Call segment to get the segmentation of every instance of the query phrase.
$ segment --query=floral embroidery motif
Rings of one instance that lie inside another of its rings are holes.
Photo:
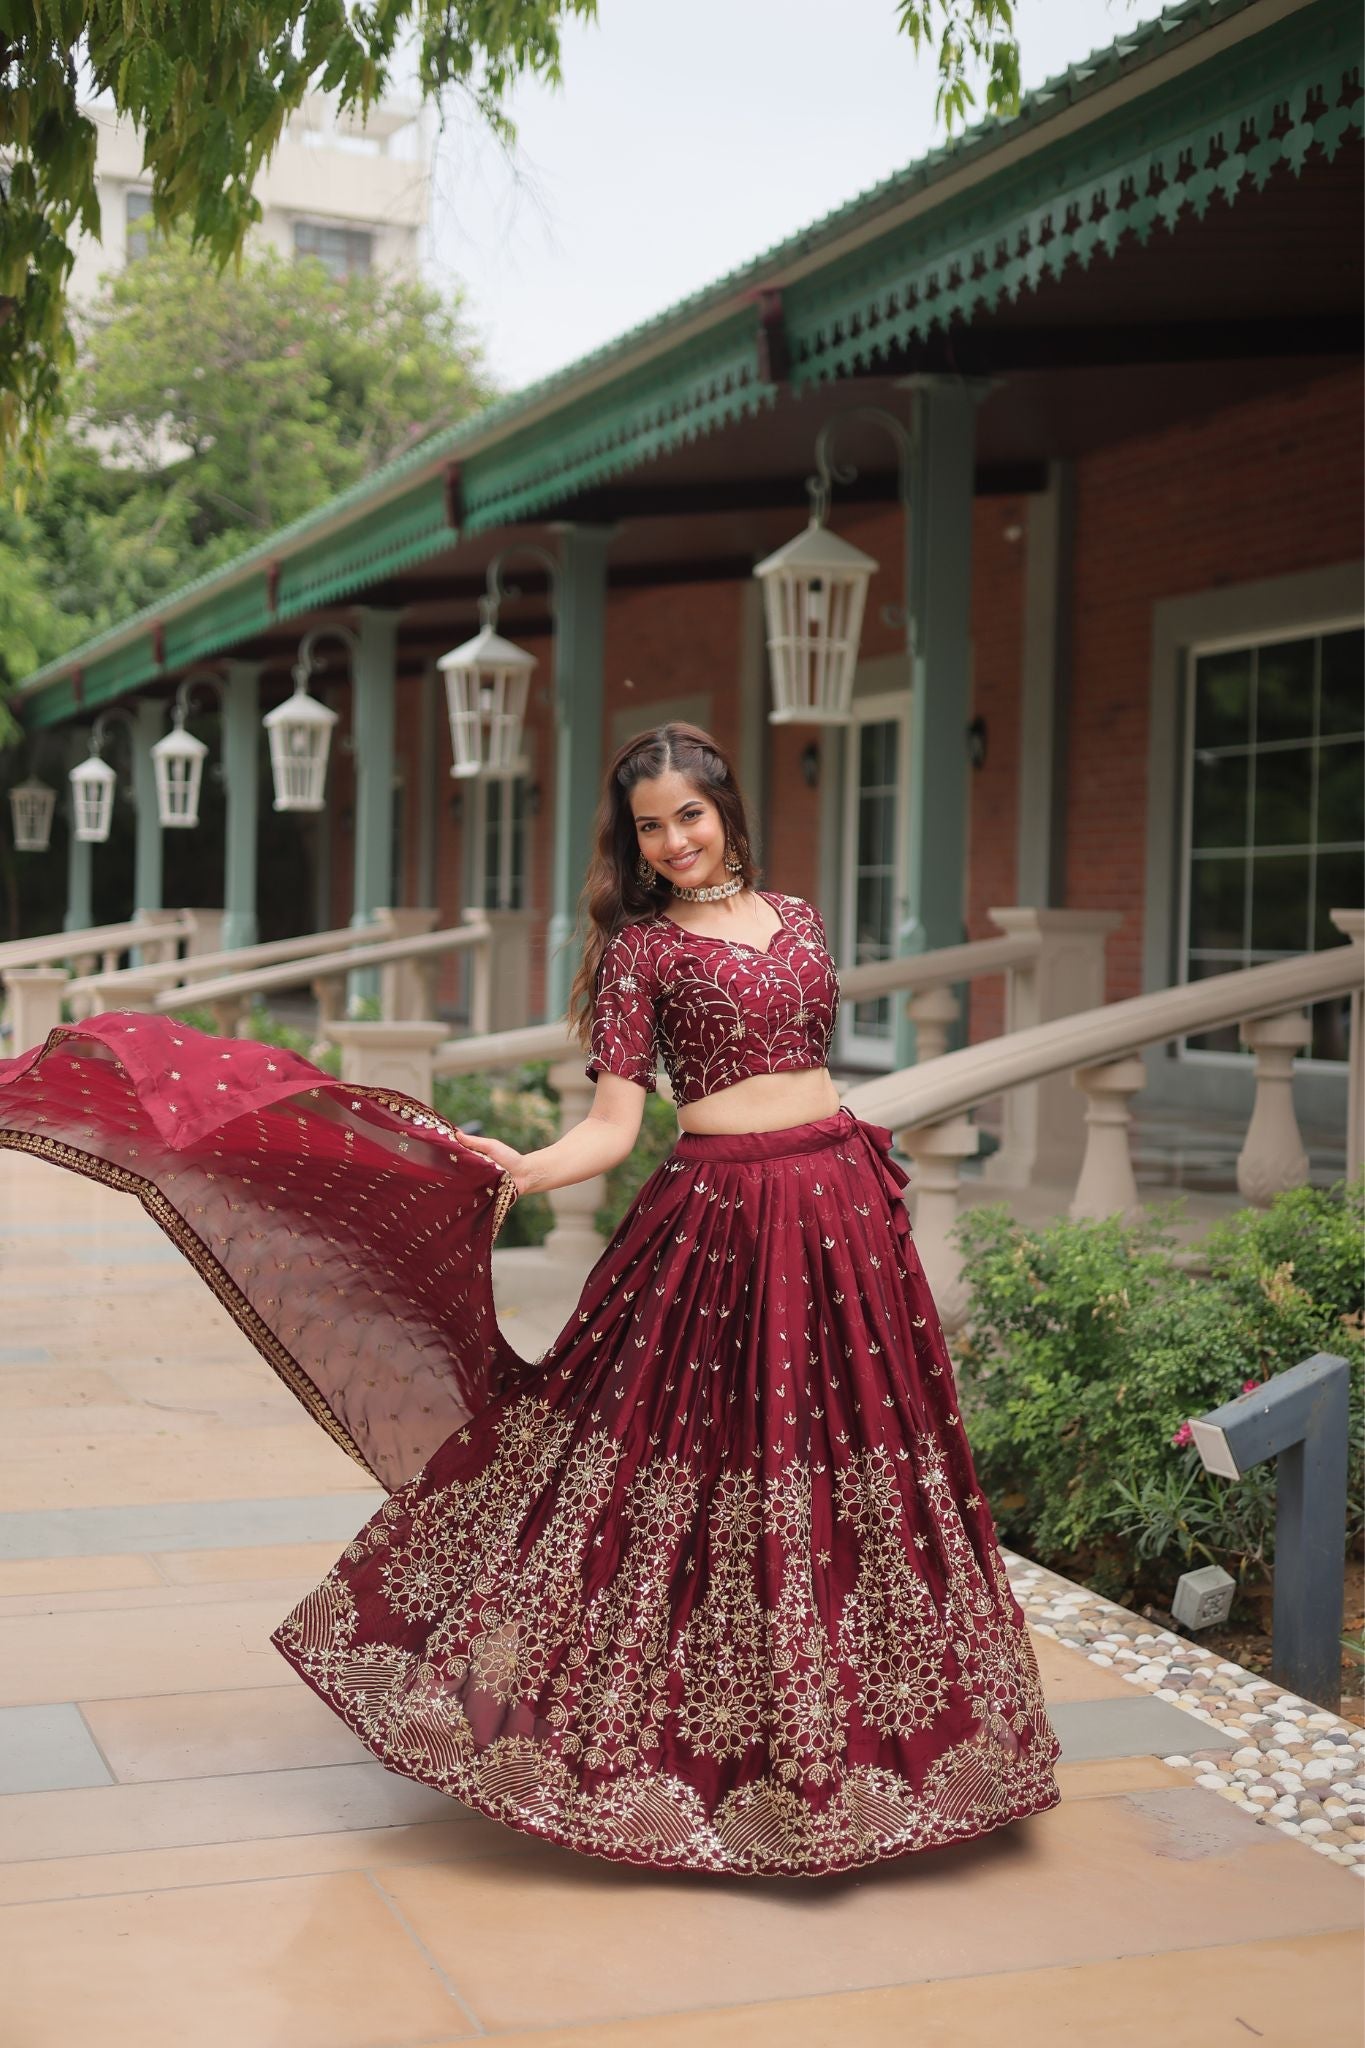
[[[607,1071],[653,1090],[657,1065],[662,1059],[678,1104],[691,1103],[754,1074],[819,1069],[826,1064],[837,1013],[838,985],[819,913],[802,899],[762,892],[782,920],[766,951],[686,930],[661,913],[623,928],[609,942],[599,970],[593,1021],[590,1078]]]

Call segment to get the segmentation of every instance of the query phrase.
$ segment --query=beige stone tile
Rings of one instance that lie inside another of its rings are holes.
[[[31,1367],[6,1366],[0,1373],[0,1413],[4,1413],[6,1434],[22,1426],[25,1417],[39,1410],[53,1410],[67,1417],[68,1427],[80,1427],[80,1412],[104,1404],[117,1404],[122,1398],[118,1384],[108,1372],[78,1366],[53,1365]]]
[[[99,2048],[369,2048],[430,2041],[437,2033],[453,2039],[472,2030],[458,2002],[367,1880],[357,1873],[8,1908],[0,1918],[7,1961],[0,1983],[0,2037],[26,2048],[71,2048],[75,2042],[99,2043]]]
[[[1361,1944],[1357,1936],[1341,1934],[1115,1961],[1062,1970],[1042,1970],[617,2022],[498,2035],[499,2048],[1003,2048],[1150,2048],[1154,2038],[1177,2046],[1263,2041],[1265,2048],[1361,2048]]]
[[[458,1820],[465,1812],[457,1803],[369,1761],[302,1769],[10,1795],[0,1799],[0,1857],[18,1863],[241,1842]]]
[[[67,1595],[87,1592],[154,1587],[164,1583],[156,1566],[148,1557],[112,1555],[0,1561],[0,1598],[11,1597],[21,1598],[42,1593]]]
[[[1261,1828],[1211,1793],[1182,1788],[1080,1800],[978,1843],[904,1859],[838,1880],[763,1881],[651,1876],[546,1849],[469,1870],[432,1868],[390,1872],[382,1880],[489,2030],[510,2030],[1059,1965],[1078,1965],[1134,1953],[1339,1931],[1359,1924],[1358,1879]],[[519,1966],[527,1927],[535,1928],[537,1970]]]
[[[1070,1764],[1063,1762],[1057,1766],[1056,1776],[1064,1799],[1102,1796],[1149,1789],[1189,1787],[1190,1778],[1150,1755],[1089,1760]]]
[[[190,1585],[248,1580],[301,1579],[311,1586],[334,1565],[344,1546],[330,1542],[157,1553],[157,1566],[169,1581]]]
[[[158,1692],[217,1691],[298,1683],[268,1639],[285,1610],[268,1600],[215,1603],[201,1608],[146,1608],[108,1613],[52,1614],[0,1620],[0,1704],[29,1704],[98,1698],[139,1697]]]
[[[149,1586],[65,1593],[0,1595],[0,1622],[7,1617],[85,1613],[112,1613],[162,1609],[211,1608],[224,1604],[247,1601],[274,1608],[277,1619],[294,1606],[322,1574],[263,1580],[245,1579],[199,1585],[161,1583]]]
[[[292,1494],[372,1489],[373,1481],[298,1408],[298,1422],[247,1430],[168,1430],[153,1441],[121,1440],[113,1444],[102,1437],[77,1433],[64,1440],[39,1439],[11,1445],[4,1489],[6,1509],[13,1512],[92,1506],[143,1505],[165,1501],[272,1498]]]
[[[302,1687],[83,1702],[82,1713],[116,1781],[127,1783],[297,1769],[364,1760],[369,1755],[359,1740],[316,1695]]]
[[[1031,1640],[1038,1660],[1046,1698],[1050,1701],[1067,1702],[1116,1697],[1133,1698],[1135,1689],[1113,1669],[1092,1664],[1084,1654],[1060,1643],[1055,1639],[1031,1632]]]
[[[103,1896],[130,1891],[160,1891],[249,1880],[438,1862],[443,1865],[507,1854],[507,1831],[493,1822],[458,1809],[462,1818],[330,1832],[42,1858],[0,1866],[0,1905],[68,1898]]]

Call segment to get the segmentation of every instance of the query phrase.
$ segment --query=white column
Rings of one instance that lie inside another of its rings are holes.
[[[257,877],[261,727],[259,701],[260,663],[228,662],[221,723],[226,805],[225,858],[225,903],[221,937],[224,949],[237,949],[258,944]]]
[[[980,1133],[965,1115],[897,1133],[896,1146],[913,1161],[913,1228],[915,1241],[945,1332],[951,1334],[966,1322],[971,1289],[963,1271],[962,1255],[954,1235],[959,1213],[960,1163],[977,1152]]]

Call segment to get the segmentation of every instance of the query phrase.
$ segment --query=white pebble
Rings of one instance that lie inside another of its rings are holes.
[[[1258,1750],[1250,1748],[1243,1748],[1233,1752],[1231,1759],[1232,1763],[1237,1766],[1255,1766],[1259,1768],[1262,1762],[1261,1754]]]
[[[1303,1776],[1308,1775],[1306,1770],[1302,1777],[1299,1773],[1282,1769],[1269,1774],[1271,1781],[1279,1784],[1287,1791],[1296,1791],[1302,1788]]]
[[[1197,1776],[1195,1780],[1196,1785],[1206,1789],[1215,1790],[1222,1790],[1225,1782],[1220,1776],[1214,1773],[1205,1772]]]
[[[1277,1803],[1274,1788],[1259,1782],[1248,1787],[1248,1795],[1252,1800],[1262,1803],[1268,1807]]]
[[[1093,1651],[1088,1654],[1088,1661],[1104,1667],[1112,1667],[1114,1661],[1111,1655],[1101,1652]]]
[[[1335,1755],[1338,1746],[1324,1738],[1314,1741],[1311,1747],[1314,1754]]]
[[[1288,1818],[1296,1817],[1298,1811],[1297,1802],[1294,1798],[1286,1795],[1276,1801],[1270,1809],[1271,1817]]]
[[[1154,1698],[1170,1703],[1176,1703],[1181,1697],[1181,1692],[1177,1689],[1166,1686],[1162,1686],[1155,1689]]]
[[[1277,1823],[1280,1832],[1296,1837],[1300,1837],[1301,1829],[1298,1823],[1285,1819]]]
[[[1331,1780],[1334,1774],[1332,1766],[1324,1760],[1313,1760],[1303,1766],[1302,1775],[1305,1781],[1317,1783]]]
[[[1301,1823],[1302,1832],[1307,1835],[1320,1835],[1332,1832],[1331,1823],[1325,1819],[1310,1818]]]
[[[1168,1766],[1176,1768],[1191,1768],[1191,1761],[1188,1757],[1178,1754],[1165,1757],[1161,1760]]]
[[[1335,1727],[1339,1725],[1338,1717],[1326,1711],[1319,1711],[1308,1716],[1307,1726],[1316,1727]]]
[[[1293,1723],[1281,1722],[1272,1729],[1273,1738],[1279,1743],[1295,1744],[1301,1741],[1299,1729]]]
[[[1247,1785],[1260,1782],[1261,1775],[1258,1770],[1243,1768],[1233,1772],[1233,1781]]]

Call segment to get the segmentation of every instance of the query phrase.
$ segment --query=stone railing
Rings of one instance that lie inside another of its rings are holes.
[[[147,996],[229,975],[246,974],[265,968],[431,931],[438,915],[434,910],[384,910],[377,911],[371,924],[303,934],[246,947],[189,954],[183,960],[143,961],[136,966],[113,970],[105,963],[99,972],[74,978],[65,989],[65,1000],[77,1017],[104,1011],[143,1006]]]
[[[230,973],[160,986],[164,969],[148,975],[136,969],[117,975],[115,1008],[165,1015],[203,1007],[213,1014],[218,1030],[229,1036],[237,1031],[253,1002],[285,990],[310,987],[317,1002],[320,1032],[325,1033],[342,1013],[348,976],[361,972],[378,974],[383,1030],[401,1029],[403,1019],[430,1015],[434,1007],[432,978],[445,956],[468,951],[472,962],[471,1023],[476,1032],[488,1022],[491,997],[491,933],[481,911],[467,911],[464,925],[438,931],[422,930],[402,936],[371,938],[368,930],[345,933],[348,943],[340,948]],[[69,985],[59,973],[31,989],[23,1020],[26,1036],[15,1033],[15,1049],[39,1042],[60,1020],[62,998]],[[430,921],[434,912],[391,913]],[[445,1035],[445,1027],[421,1025],[416,1029]],[[114,977],[97,978],[99,988],[106,991]]]
[[[1242,1041],[1255,1056],[1255,1102],[1236,1170],[1239,1191],[1257,1206],[1307,1179],[1308,1165],[1292,1102],[1293,1058],[1310,1040],[1309,1006],[1320,999],[1351,997],[1347,1154],[1348,1172],[1358,1171],[1361,1158],[1361,990],[1365,975],[1365,912],[1333,912],[1333,921],[1352,943],[1130,999],[1009,1034],[850,1088],[843,1099],[858,1115],[894,1128],[899,1146],[915,1163],[915,1226],[917,1242],[946,1327],[954,1330],[966,1317],[967,1289],[952,1232],[957,1219],[961,1162],[976,1153],[979,1135],[968,1114],[987,1100],[1067,1075],[1084,1104],[1085,1149],[1069,1213],[1092,1218],[1135,1214],[1140,1206],[1129,1148],[1130,1102],[1147,1080],[1141,1049],[1230,1024],[1241,1026]]]
[[[175,976],[185,965],[177,959],[181,943],[192,945],[197,929],[196,913],[188,911],[147,911],[126,922],[57,933],[0,944],[0,979],[4,986],[11,1050],[18,1051],[38,1042],[51,1026],[42,1020],[59,1021],[61,1001],[72,986],[68,968],[84,974],[96,960],[104,974],[117,974],[119,960],[129,949],[136,949],[145,963],[165,962],[163,971]]]

